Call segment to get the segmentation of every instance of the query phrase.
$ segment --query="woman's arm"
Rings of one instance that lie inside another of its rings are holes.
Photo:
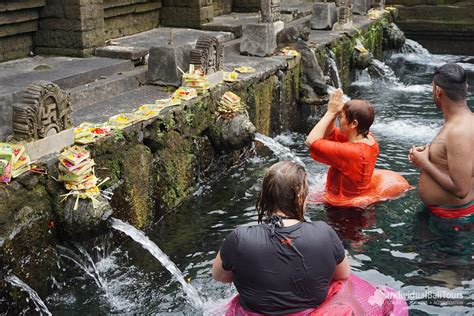
[[[212,270],[212,275],[215,280],[224,283],[231,283],[233,280],[233,275],[232,271],[227,271],[223,269],[222,265],[222,261],[220,255],[220,251],[219,251],[213,263]]]
[[[344,258],[336,267],[335,274],[334,272],[333,280],[340,280],[347,279],[350,275],[350,267],[348,259],[346,255]]]
[[[335,120],[344,105],[343,100],[343,93],[341,89],[337,89],[330,96],[328,104],[328,108],[325,114],[322,118],[314,127],[307,137],[305,144],[309,146],[316,140],[330,137],[329,136],[333,131],[335,127]]]

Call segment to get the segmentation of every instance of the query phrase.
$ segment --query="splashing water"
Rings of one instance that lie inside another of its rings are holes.
[[[256,140],[260,142],[270,149],[280,160],[289,160],[299,164],[305,167],[306,169],[306,166],[304,162],[298,157],[288,148],[274,140],[274,139],[259,133],[255,133],[255,140]]]
[[[327,86],[327,93],[329,94],[333,93],[336,89],[335,87],[328,85]],[[342,98],[344,103],[352,99],[347,95],[345,94],[344,93]]]
[[[397,119],[399,120],[389,121],[389,122],[380,120],[373,125],[372,129],[374,133],[382,135],[388,137],[398,139],[404,139],[419,142],[420,145],[427,143],[436,136],[436,134],[441,127],[438,125],[421,122],[405,121]]]
[[[14,286],[22,289],[26,292],[27,292],[29,296],[32,300],[35,306],[37,311],[42,315],[44,314],[47,315],[52,315],[51,313],[46,306],[39,296],[36,291],[35,291],[15,275],[11,275],[6,277],[5,276],[5,280]]]
[[[196,289],[186,282],[181,272],[178,268],[160,248],[145,235],[142,231],[138,230],[133,226],[118,219],[111,218],[112,227],[115,229],[124,233],[140,244],[143,248],[147,250],[178,280],[193,306],[198,309],[202,308],[204,304]]]

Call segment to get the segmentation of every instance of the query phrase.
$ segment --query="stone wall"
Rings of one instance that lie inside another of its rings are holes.
[[[387,5],[395,5],[399,10],[398,18],[396,20],[397,25],[405,32],[406,36],[419,42],[432,52],[470,55],[474,54],[474,20],[474,2],[463,0],[387,0]]]
[[[39,10],[45,6],[45,0],[4,0],[0,2],[0,62],[21,58],[28,55],[32,51],[34,46],[33,39],[33,35],[38,29]]]
[[[85,57],[92,55],[95,48],[104,46],[106,40],[113,38],[129,35],[149,30],[158,26],[160,22],[160,10],[163,0],[5,0],[0,5],[0,62],[25,57],[31,52],[46,55],[55,55]]]
[[[162,0],[104,0],[103,3],[104,10],[105,38],[110,39],[133,34],[149,30],[158,26],[160,21],[160,9],[162,5]]]
[[[40,19],[39,28],[35,35],[36,53],[47,55],[59,55],[83,57],[89,56],[93,54],[95,48],[104,45],[105,41],[104,33],[103,0],[46,0],[46,5],[40,12]]]
[[[232,11],[232,4],[233,0],[213,0],[214,14],[214,16],[217,16],[226,14],[230,14]]]
[[[259,0],[234,0],[233,3],[233,11],[238,12],[257,12],[261,10],[261,1]]]
[[[161,13],[161,24],[165,26],[182,27],[199,28],[202,24],[213,21],[214,11],[213,0],[189,0],[185,1],[181,0],[163,0],[163,5]]]

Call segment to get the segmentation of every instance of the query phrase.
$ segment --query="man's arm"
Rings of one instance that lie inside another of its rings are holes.
[[[220,254],[220,251],[219,251],[213,263],[212,270],[212,275],[215,280],[224,283],[231,283],[233,280],[233,275],[232,271],[228,271],[224,270],[222,266],[222,262]]]
[[[464,199],[470,192],[471,188],[472,166],[473,153],[471,143],[470,133],[466,133],[461,127],[456,127],[451,130],[447,136],[446,143],[448,169],[448,173],[443,172],[428,159],[429,146],[423,151],[413,151],[413,163],[427,173],[443,188],[460,199]]]

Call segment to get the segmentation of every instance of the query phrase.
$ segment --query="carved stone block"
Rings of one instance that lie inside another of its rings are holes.
[[[313,9],[313,14],[311,19],[310,24],[311,29],[320,30],[331,29],[337,21],[337,11],[336,4],[332,2],[326,3],[315,3]]]
[[[195,47],[190,53],[190,63],[195,65],[195,67],[200,68],[206,74],[210,74],[219,71],[223,70],[224,58],[224,46],[222,42],[216,37],[207,37],[203,36],[198,39],[196,43]]]
[[[243,25],[243,33],[242,40],[240,46],[240,52],[245,54],[262,57],[267,56],[273,54],[277,46],[277,36],[278,32],[282,30],[284,25],[282,21],[271,23],[263,23],[251,24]]]
[[[46,81],[37,81],[29,85],[23,95],[22,103],[13,104],[13,130],[15,139],[39,139],[56,134],[70,127],[71,126],[70,115],[72,111],[71,98],[69,93],[62,90],[54,83]]]
[[[147,77],[148,81],[154,83],[162,85],[169,85],[177,87],[181,84],[182,73],[178,69],[178,67],[185,71],[189,68],[189,59],[192,48],[192,44],[188,44],[175,47],[170,46],[160,47],[153,47],[149,50],[148,69]]]

